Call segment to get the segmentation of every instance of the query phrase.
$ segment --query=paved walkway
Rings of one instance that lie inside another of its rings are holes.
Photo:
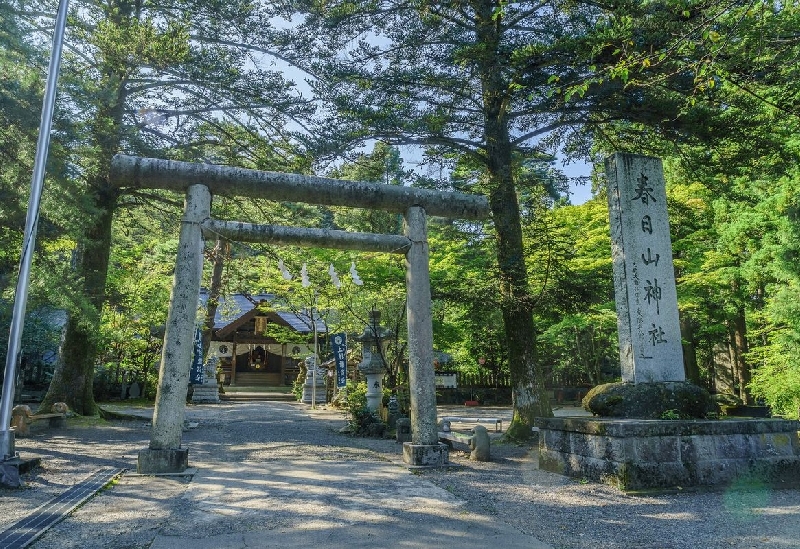
[[[194,476],[151,477],[134,474],[136,449],[146,446],[152,409],[113,407],[116,412],[139,419],[100,427],[69,429],[62,434],[52,433],[51,457],[63,454],[60,443],[68,445],[77,460],[127,465],[128,471],[110,489],[104,490],[42,536],[32,547],[80,547],[174,549],[306,548],[318,546],[360,548],[389,546],[411,548],[450,547],[503,547],[507,549],[546,549],[550,546],[517,531],[491,517],[466,510],[462,500],[412,472],[401,463],[402,448],[393,441],[346,438],[334,431],[343,424],[342,415],[333,410],[315,410],[293,403],[230,403],[188,407],[186,416],[191,427],[183,434]],[[21,439],[16,445],[23,458],[27,452],[40,455],[48,468],[48,447]],[[470,415],[498,415],[502,409],[470,411]],[[14,492],[13,497],[25,498],[25,490]],[[100,440],[87,440],[92,434]],[[372,444],[380,451],[369,451]],[[9,501],[0,504],[0,512]]]
[[[155,537],[151,549],[194,549],[282,547],[289,548],[329,547],[368,548],[388,546],[419,548],[444,547],[498,547],[534,549],[550,547],[533,538],[517,533],[487,517],[464,512],[460,500],[392,463],[334,462],[299,460],[285,461],[279,460],[271,463],[248,464],[198,464],[198,472],[185,495],[186,511],[182,518],[183,524],[162,529]],[[211,522],[224,521],[230,525],[230,533],[204,534]]]

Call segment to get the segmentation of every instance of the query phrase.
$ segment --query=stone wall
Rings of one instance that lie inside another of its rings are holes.
[[[742,477],[755,476],[761,480],[777,482],[797,482],[800,469],[800,443],[798,437],[800,422],[780,419],[714,420],[657,420],[577,418],[539,418],[536,423],[540,430],[539,465],[541,469],[572,477],[609,483],[623,490],[724,485]]]

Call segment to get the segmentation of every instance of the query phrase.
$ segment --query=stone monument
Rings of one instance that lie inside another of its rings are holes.
[[[711,410],[708,392],[685,381],[664,180],[660,159],[617,153],[606,161],[616,304],[617,304],[622,382],[594,387],[584,399],[584,406],[600,418],[571,417],[537,418],[539,430],[539,468],[574,477],[607,482],[626,490],[727,484],[741,476],[755,476],[761,481],[787,481],[795,477],[800,463],[799,422],[784,420],[748,420],[744,421],[701,419]]]
[[[706,391],[685,381],[682,346],[663,168],[660,159],[630,154],[615,154],[606,161],[607,193],[610,216],[611,247],[618,326],[619,352],[623,384],[604,384],[593,389],[584,400],[584,405],[595,414],[603,416],[657,418],[668,412],[684,417],[702,417],[714,408]]]
[[[620,356],[623,381],[635,383],[685,380],[673,261],[666,201],[665,183],[660,159],[620,154],[610,157],[606,164],[614,282],[619,334]]]

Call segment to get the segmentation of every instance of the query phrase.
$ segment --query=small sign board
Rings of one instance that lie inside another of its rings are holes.
[[[342,388],[346,386],[347,380],[347,350],[346,333],[333,334],[331,341],[336,368],[336,383],[338,388]]]
[[[457,388],[457,376],[456,372],[435,372],[435,384],[436,388]]]

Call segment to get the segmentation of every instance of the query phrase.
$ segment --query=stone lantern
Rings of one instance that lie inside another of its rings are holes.
[[[378,411],[382,400],[382,383],[386,368],[385,355],[389,342],[389,338],[394,334],[389,330],[380,326],[380,312],[373,309],[370,313],[369,323],[365,328],[363,334],[355,339],[362,343],[362,355],[363,359],[358,365],[359,370],[365,375],[367,386],[367,406],[370,411]]]
[[[326,372],[318,368],[317,364],[317,360],[315,356],[310,356],[305,359],[306,373],[305,382],[303,386],[302,399],[303,403],[312,405],[313,408],[318,404],[325,404],[327,400],[326,390],[327,390]]]

